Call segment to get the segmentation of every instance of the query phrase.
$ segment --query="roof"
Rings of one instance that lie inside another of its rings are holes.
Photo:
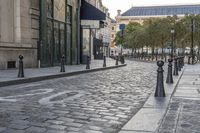
[[[180,5],[164,6],[149,6],[137,7],[133,7],[121,15],[122,16],[147,16],[164,15],[176,15],[193,14],[200,14],[200,4],[195,4],[197,5]]]

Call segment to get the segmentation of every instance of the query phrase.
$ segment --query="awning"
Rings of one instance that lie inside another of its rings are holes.
[[[83,20],[106,20],[106,14],[97,8],[90,4],[84,0],[82,0],[81,9],[80,18]]]

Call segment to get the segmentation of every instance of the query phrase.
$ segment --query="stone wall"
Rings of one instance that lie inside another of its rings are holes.
[[[14,4],[13,0],[0,0],[0,42],[13,42],[14,40],[14,32],[13,34],[14,28]]]
[[[30,0],[0,0],[0,69],[7,69],[8,67],[8,62],[13,61],[11,62],[15,62],[15,66],[18,67],[18,57],[20,54],[24,56],[24,67],[36,67],[37,65],[37,45],[36,41],[39,37],[39,32],[38,28],[39,20],[38,18],[37,22],[32,21],[32,17],[34,13],[34,11],[32,11],[32,8],[33,2],[36,6],[37,0],[33,0],[35,1],[35,3]],[[39,7],[36,8],[39,9]]]

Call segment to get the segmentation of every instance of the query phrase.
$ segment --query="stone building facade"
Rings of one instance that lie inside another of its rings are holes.
[[[24,58],[24,65],[27,69],[28,67],[49,66],[53,66],[59,64],[61,55],[65,55],[66,59],[66,64],[79,64],[80,53],[79,32],[79,18],[80,0],[0,0],[0,69],[14,68],[18,67],[18,56],[23,54]]]
[[[32,10],[32,6],[31,0],[0,0],[0,68],[2,69],[11,68],[15,68],[17,65],[18,57],[21,53],[25,58],[24,59],[24,65],[27,67],[36,67],[37,65],[37,42],[39,31],[38,33],[39,23],[38,21],[36,22],[32,20],[32,16],[39,20],[39,11],[37,10]]]
[[[80,10],[80,0],[40,0],[40,9],[41,13],[40,22],[40,48],[39,46],[41,64],[43,64],[43,66],[50,66],[57,65],[60,63],[60,59],[62,55],[65,55],[66,63],[67,64],[78,64],[81,62],[79,61],[80,55],[80,45],[79,41],[80,37],[79,33],[80,31],[80,14],[79,16]]]
[[[96,20],[92,20],[86,21],[85,25],[81,25],[84,27],[86,25],[91,28],[83,28],[84,34],[86,35],[87,33],[90,37],[90,43],[88,47],[89,52],[85,52],[90,54],[88,54],[91,58],[92,59],[103,59],[103,54],[106,56],[110,55],[109,54],[109,46],[111,43],[111,20],[110,15],[107,8],[102,4],[102,0],[85,0],[85,1],[93,6],[100,11],[105,14],[105,18],[103,19]],[[96,25],[95,27],[93,26]]]
[[[172,16],[175,15],[180,18],[185,16],[185,14],[200,14],[200,4],[194,4],[190,5],[173,5],[155,6],[149,6],[133,7],[129,9],[125,12],[121,14],[121,12],[119,9],[116,17],[117,27],[117,31],[119,31],[119,25],[122,24],[126,24],[126,25],[131,22],[137,22],[141,24],[145,21],[144,20],[151,18],[164,18],[168,16]]]

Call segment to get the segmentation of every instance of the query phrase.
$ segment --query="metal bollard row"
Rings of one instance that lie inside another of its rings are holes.
[[[164,81],[163,74],[164,70],[163,69],[164,61],[158,61],[157,64],[158,68],[157,72],[158,72],[157,74],[157,78],[156,91],[154,96],[157,97],[165,97],[165,93],[163,79]],[[174,70],[173,74],[174,76],[178,76],[178,71],[181,71],[181,67],[182,69],[184,65],[184,56],[181,56],[174,58]],[[173,84],[174,80],[173,82],[172,69],[173,64],[172,66],[173,59],[168,59],[168,71],[167,76],[166,83],[171,84]]]

